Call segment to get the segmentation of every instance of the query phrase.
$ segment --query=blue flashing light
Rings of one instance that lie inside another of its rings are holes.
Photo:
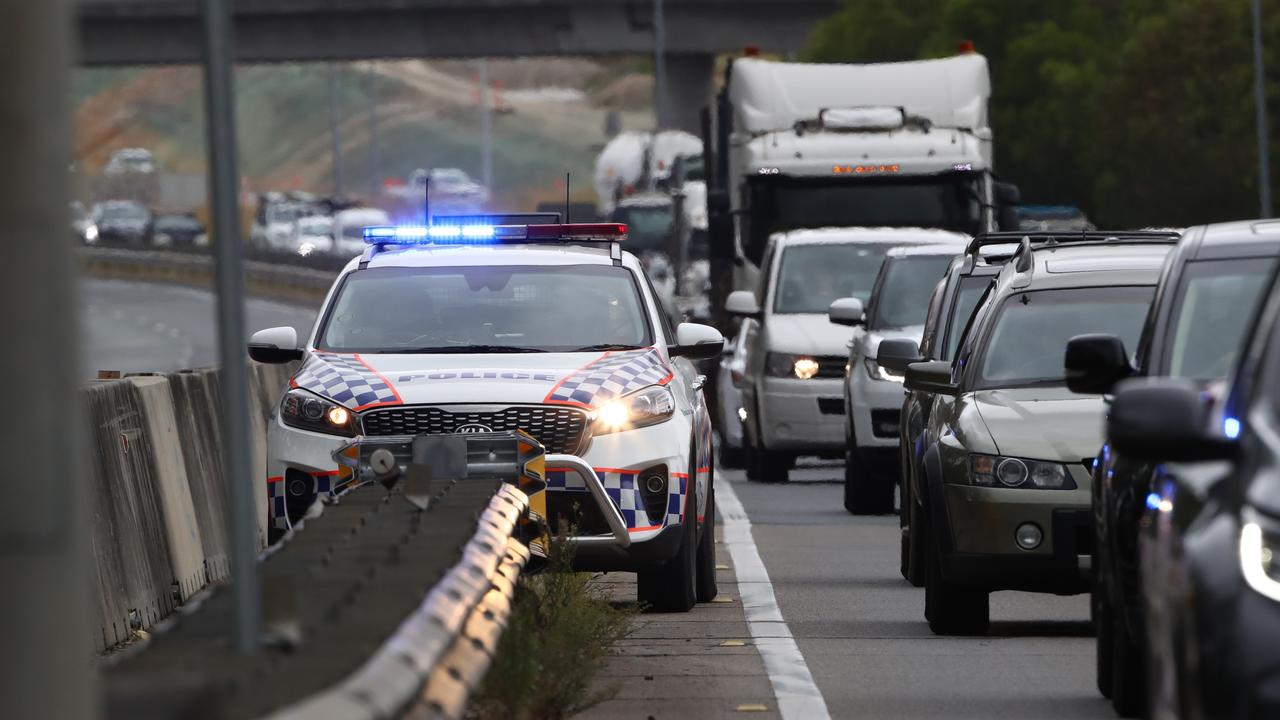
[[[1161,498],[1159,494],[1155,492],[1152,492],[1147,495],[1145,503],[1147,508],[1153,511],[1159,510],[1161,507]]]
[[[424,241],[474,241],[493,240],[496,234],[495,227],[491,225],[438,225],[424,226],[367,227],[363,229],[363,237],[368,244],[412,244]]]
[[[1231,417],[1226,417],[1223,422],[1223,431],[1227,438],[1234,439],[1238,438],[1241,431],[1241,424],[1238,419]]]

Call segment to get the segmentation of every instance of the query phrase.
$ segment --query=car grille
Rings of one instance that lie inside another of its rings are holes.
[[[814,358],[817,362],[819,367],[818,371],[815,377],[820,378],[841,378],[845,377],[845,368],[849,358],[842,356],[819,356]]]
[[[548,453],[563,454],[579,454],[585,442],[587,433],[587,419],[585,413],[574,408],[533,405],[470,409],[466,406],[404,406],[372,411],[364,415],[362,419],[364,433],[369,436],[383,436],[433,434],[453,434],[462,426],[481,425],[498,432],[520,429],[530,434],[543,445]]]

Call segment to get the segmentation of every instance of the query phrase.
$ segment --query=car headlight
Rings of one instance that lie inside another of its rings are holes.
[[[766,372],[769,376],[796,378],[804,380],[816,377],[820,368],[819,364],[813,357],[783,353],[769,353],[766,357]]]
[[[887,369],[879,365],[874,359],[866,358],[865,365],[869,376],[874,380],[903,383],[905,379],[904,375]]]
[[[301,389],[294,389],[286,393],[281,405],[281,420],[288,426],[311,431],[348,437],[359,435],[357,416],[345,407]]]
[[[93,242],[97,240],[99,236],[99,231],[96,224],[88,224],[84,230],[84,238],[86,242]]]
[[[302,242],[297,248],[298,256],[307,257],[317,250],[315,244],[308,242]]]
[[[1259,517],[1256,512],[1246,509],[1240,535],[1239,555],[1243,577],[1253,590],[1272,600],[1280,602],[1280,539],[1274,531],[1272,524]]]
[[[666,386],[651,386],[606,403],[593,412],[593,434],[598,435],[633,429],[662,423],[673,415],[675,407],[674,396]]]
[[[167,233],[161,232],[155,235],[154,242],[158,245],[162,245],[167,246],[173,244],[173,239],[171,235]]]
[[[972,454],[970,458],[969,482],[975,486],[990,487],[1070,490],[1077,487],[1069,472],[1063,464],[981,454]]]

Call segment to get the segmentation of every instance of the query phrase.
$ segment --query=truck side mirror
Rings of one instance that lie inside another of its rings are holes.
[[[730,206],[730,201],[728,192],[721,189],[708,190],[706,198],[707,207],[710,214],[725,214],[729,212]]]

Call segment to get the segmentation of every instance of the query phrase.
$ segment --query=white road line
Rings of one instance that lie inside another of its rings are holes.
[[[784,720],[830,720],[825,702],[779,609],[768,574],[753,540],[750,521],[730,482],[726,480],[716,484],[716,505],[722,521],[723,539],[732,559],[739,589],[739,594],[754,642],[765,666],[779,707],[779,712]]]

